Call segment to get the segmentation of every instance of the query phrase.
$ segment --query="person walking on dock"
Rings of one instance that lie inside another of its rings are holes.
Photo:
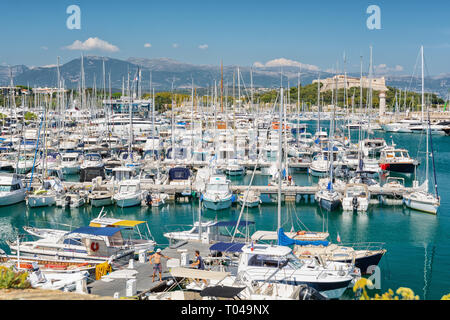
[[[152,259],[156,260],[155,261],[153,268],[153,271],[152,282],[154,282],[154,277],[155,279],[156,272],[159,272],[159,277],[160,283],[162,280],[162,269],[161,258],[172,259],[169,257],[165,256],[161,253],[161,249],[157,248],[156,253],[151,256],[150,256],[149,260],[150,264],[153,264]]]

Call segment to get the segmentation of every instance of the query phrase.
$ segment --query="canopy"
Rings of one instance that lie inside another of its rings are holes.
[[[234,253],[235,252],[242,252],[242,247],[246,244],[242,243],[230,243],[221,242],[214,244],[209,248],[211,251],[228,252]]]
[[[172,268],[170,272],[173,277],[177,277],[184,278],[212,280],[220,281],[230,275],[230,273],[228,272],[207,271],[203,270],[186,268],[180,267],[175,267],[177,268]]]
[[[91,227],[113,226],[124,227],[130,227],[134,228],[136,226],[147,222],[145,221],[126,220],[112,219],[93,219],[89,225]]]
[[[236,226],[237,225],[237,221],[220,221],[213,225],[213,226],[222,227]],[[248,221],[242,220],[239,222],[239,226],[245,226],[253,224],[255,224],[256,223],[252,221]]]
[[[302,246],[311,245],[318,246],[322,245],[323,246],[327,246],[329,245],[329,241],[309,241],[297,240],[290,238],[284,233],[284,229],[280,228],[278,232],[278,244],[281,246],[298,245]]]
[[[87,227],[81,227],[72,231],[71,234],[76,233],[82,234],[86,234],[98,236],[107,236],[109,237],[126,228],[106,227],[101,227],[103,228],[97,227],[93,227],[89,226]]]

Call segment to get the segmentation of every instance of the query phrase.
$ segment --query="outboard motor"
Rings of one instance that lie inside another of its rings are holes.
[[[328,298],[327,298],[320,293],[320,292],[313,288],[306,285],[302,285],[299,292],[299,300],[328,300]]]
[[[146,202],[147,206],[151,206],[152,204],[152,197],[150,193],[148,193],[146,197]]]
[[[70,206],[71,198],[71,196],[66,196],[65,199],[65,204],[66,208],[68,206]]]
[[[357,211],[358,207],[358,201],[357,197],[353,197],[352,201],[353,209],[353,210]]]

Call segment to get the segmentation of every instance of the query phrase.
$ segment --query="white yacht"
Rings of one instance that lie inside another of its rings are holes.
[[[340,298],[347,288],[352,285],[355,280],[359,279],[360,275],[360,271],[351,264],[329,261],[325,261],[319,258],[303,259],[299,259],[292,253],[292,249],[286,246],[277,246],[261,244],[249,244],[242,247],[237,270],[237,276],[241,278],[259,282],[261,281],[297,285],[305,284],[315,289],[328,298],[332,299],[336,299]]]
[[[22,180],[18,178],[17,174],[0,173],[0,206],[5,206],[15,204],[24,201],[26,194],[26,190],[23,185]]]

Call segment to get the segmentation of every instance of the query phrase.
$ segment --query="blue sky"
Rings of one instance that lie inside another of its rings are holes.
[[[0,63],[9,65],[22,64],[37,66],[55,64],[59,55],[63,64],[79,56],[81,51],[66,49],[76,41],[83,42],[90,38],[97,38],[117,47],[117,51],[83,50],[85,54],[101,55],[124,59],[131,57],[157,58],[165,57],[196,64],[220,64],[220,59],[227,65],[251,65],[256,62],[264,64],[271,60],[281,58],[316,66],[323,70],[331,69],[338,63],[342,70],[343,64],[343,53],[346,52],[349,70],[358,72],[360,55],[364,56],[365,71],[368,63],[369,46],[373,45],[375,65],[381,69],[392,70],[396,68],[400,73],[409,74],[413,72],[420,46],[424,45],[429,74],[450,73],[450,2],[433,0],[425,1],[408,0],[370,1],[353,0],[337,1],[266,0],[186,1],[144,1],[60,0],[20,1],[2,0]],[[66,26],[67,15],[66,8],[73,3],[81,8],[81,30],[69,30]],[[381,9],[381,30],[368,30],[366,26],[367,15],[366,10],[369,5],[378,5]],[[151,47],[143,47],[147,42]]]

